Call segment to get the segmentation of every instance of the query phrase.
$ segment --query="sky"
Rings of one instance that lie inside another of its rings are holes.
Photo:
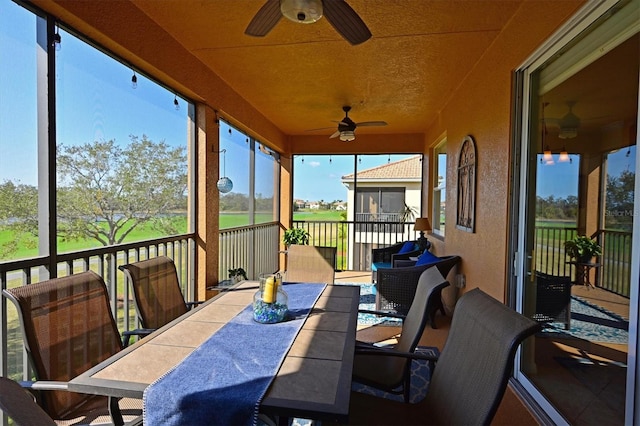
[[[339,200],[346,201],[347,195],[347,189],[341,181],[342,176],[354,173],[356,165],[354,163],[355,159],[354,155],[304,155],[294,157],[294,173],[293,177],[294,185],[294,199],[301,199],[307,201],[318,201],[323,200],[327,202]],[[388,155],[358,155],[358,170],[368,169],[413,156],[416,154]]]
[[[127,145],[131,134],[141,138],[144,133],[153,142],[163,141],[172,146],[186,146],[187,138],[188,109],[185,100],[137,73],[138,84],[134,90],[131,83],[132,69],[107,56],[60,29],[62,42],[60,51],[56,54],[57,118],[58,143],[73,145],[101,141],[115,140],[117,144]],[[37,185],[37,125],[38,121],[37,100],[37,61],[39,49],[36,40],[37,28],[35,16],[8,0],[0,0],[0,64],[12,63],[12,66],[0,66],[0,181],[9,180],[31,185]],[[176,110],[173,99],[178,99],[181,108]]]
[[[136,73],[138,83],[135,89],[131,86],[132,69],[99,52],[60,29],[62,49],[57,53],[58,66],[56,72],[58,118],[57,122],[58,142],[69,145],[86,143],[98,140],[114,140],[119,144],[129,144],[131,134],[140,137],[145,134],[154,142],[164,141],[173,146],[186,146],[188,110],[185,100],[149,80],[142,74]],[[7,180],[33,185],[37,184],[37,78],[36,74],[38,53],[36,38],[37,26],[33,15],[9,0],[0,0],[0,64],[9,63],[13,65],[0,67],[0,182]],[[294,157],[294,198],[312,201],[346,200],[347,192],[341,181],[341,176],[355,172],[354,155],[317,156],[309,155]],[[562,198],[577,194],[578,157],[571,163],[558,163],[538,166],[537,192],[539,196]],[[221,166],[234,183],[233,192],[248,193],[248,156],[246,136],[235,130],[228,134],[229,128],[221,123],[221,146],[231,142],[236,148],[221,154]],[[272,165],[270,158],[256,150],[257,165],[261,178],[256,181],[256,192],[268,196],[273,196],[273,179],[266,168]],[[609,173],[617,175],[627,167],[633,168],[636,147],[632,147],[632,157],[628,157],[621,151],[610,155]],[[409,155],[359,155],[358,169],[366,169],[404,158]],[[181,108],[175,109],[174,98],[178,100]]]

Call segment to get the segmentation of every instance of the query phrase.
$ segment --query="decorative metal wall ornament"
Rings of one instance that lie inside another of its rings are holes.
[[[475,232],[475,217],[476,183],[477,170],[476,157],[476,148],[474,139],[470,135],[465,137],[461,145],[458,157],[457,179],[457,214],[456,227],[467,232]]]

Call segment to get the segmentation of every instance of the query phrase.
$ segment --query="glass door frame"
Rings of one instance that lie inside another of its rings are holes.
[[[514,122],[512,133],[512,156],[513,186],[509,223],[510,228],[509,251],[513,261],[510,265],[509,281],[507,289],[507,302],[519,312],[523,312],[525,281],[531,278],[531,257],[526,246],[528,237],[527,222],[527,210],[531,187],[528,183],[533,169],[529,168],[531,143],[529,134],[532,122],[535,118],[535,112],[531,111],[530,104],[532,93],[532,74],[577,36],[614,6],[625,2],[616,0],[601,0],[588,3],[562,27],[555,33],[515,71],[513,88],[514,96],[512,111]],[[636,393],[635,383],[640,383],[640,367],[638,357],[638,301],[640,282],[640,267],[637,262],[632,264],[631,283],[639,283],[631,286],[627,375],[625,410],[625,424],[640,424],[640,394]],[[527,377],[522,371],[521,349],[515,363],[513,385],[531,405],[540,417],[556,424],[568,424],[564,418]],[[635,220],[633,227],[632,259],[640,259],[640,220]],[[635,194],[640,197],[640,176],[636,173]],[[634,217],[640,217],[640,198],[634,205]],[[636,170],[640,170],[640,156],[636,156]],[[636,147],[638,144],[638,134],[636,134]]]

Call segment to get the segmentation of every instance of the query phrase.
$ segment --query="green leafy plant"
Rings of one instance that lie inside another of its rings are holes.
[[[302,228],[292,228],[286,230],[283,237],[283,242],[287,247],[293,244],[302,245],[309,245],[309,232]]]
[[[241,277],[245,280],[248,280],[246,272],[243,268],[238,268],[236,269],[230,269],[228,270],[229,276],[229,278],[233,279],[235,277]]]
[[[418,213],[418,212],[417,208],[408,206],[405,202],[404,207],[400,212],[400,221],[403,222],[411,222],[417,217]]]
[[[598,256],[602,254],[602,248],[596,241],[586,236],[577,236],[571,240],[566,241],[564,245],[565,253],[572,258],[579,259],[589,259],[594,256]]]

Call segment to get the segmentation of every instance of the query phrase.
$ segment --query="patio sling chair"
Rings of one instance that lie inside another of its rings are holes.
[[[518,313],[476,288],[463,295],[456,305],[449,333],[441,354],[437,357],[414,353],[395,353],[398,356],[436,361],[425,399],[416,404],[405,404],[355,392],[351,394],[349,423],[354,424],[424,424],[445,425],[490,425],[502,399],[513,367],[516,351],[523,340],[538,331],[541,327],[538,323]],[[378,404],[379,409],[371,410],[372,404]]]
[[[283,281],[290,282],[325,283],[333,284],[335,279],[335,275],[336,255],[337,251],[336,247],[330,247],[291,244],[287,250],[287,268]]]
[[[124,346],[111,311],[106,286],[102,278],[92,271],[4,290],[3,294],[16,305],[23,334],[24,345],[33,367],[36,381],[24,383],[33,391],[44,391],[39,393],[41,406],[53,420],[65,420],[80,424],[103,424],[107,422],[120,425],[127,421],[138,421],[142,414],[142,400],[109,398],[102,396],[67,392],[68,381],[122,350]]]
[[[16,382],[5,377],[0,377],[0,409],[12,419],[17,426],[55,426],[56,424],[51,418],[35,401],[34,396]]]
[[[556,276],[536,271],[535,275],[536,281],[536,310],[533,317],[536,321],[544,323],[555,322],[562,322],[566,330],[570,329],[571,313],[571,293],[572,281],[570,276]]]
[[[415,261],[406,260],[396,261],[396,266],[392,268],[384,268],[378,270],[378,280],[376,284],[376,310],[385,311],[406,315],[413,300],[419,278],[424,271],[432,266],[436,266],[445,279],[453,267],[459,263],[461,259],[460,256],[453,255],[436,258],[432,263],[416,266],[405,266],[409,261],[409,265],[415,264]],[[435,321],[435,315],[439,309],[444,316],[445,312],[440,292],[435,297],[436,302],[433,306],[430,312],[430,323],[432,328],[436,328]]]
[[[409,402],[410,396],[411,364],[410,359],[391,356],[383,356],[388,352],[414,353],[425,328],[430,310],[440,295],[441,290],[449,284],[441,274],[437,268],[433,267],[424,271],[419,278],[413,302],[406,316],[383,313],[376,311],[360,311],[358,312],[376,313],[403,319],[401,332],[396,344],[391,347],[379,347],[357,341],[352,378],[357,382],[395,394],[403,394],[405,402]],[[371,355],[371,351],[376,351],[376,355]]]
[[[154,330],[161,327],[184,314],[201,302],[185,302],[180,286],[176,268],[173,260],[165,256],[160,256],[143,261],[118,266],[124,273],[133,290],[134,300],[141,326],[147,330]]]

